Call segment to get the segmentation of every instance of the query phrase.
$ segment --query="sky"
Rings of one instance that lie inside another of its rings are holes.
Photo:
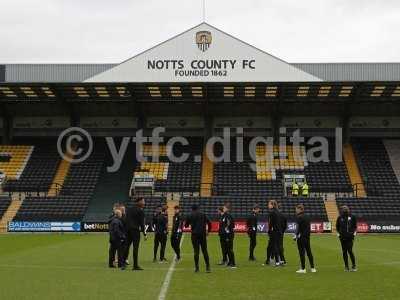
[[[203,0],[0,0],[0,63],[118,63],[203,22]],[[244,0],[206,0],[206,22],[238,38],[288,62],[400,62],[400,0]]]

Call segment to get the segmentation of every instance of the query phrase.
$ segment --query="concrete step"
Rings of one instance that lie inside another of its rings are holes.
[[[332,225],[332,233],[336,233],[336,226],[335,226],[337,218],[339,214],[337,207],[336,199],[329,199],[331,200],[327,200],[324,202],[327,215],[328,215],[328,218]]]

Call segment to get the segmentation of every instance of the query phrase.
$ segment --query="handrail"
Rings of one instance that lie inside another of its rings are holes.
[[[19,188],[18,186],[11,191],[7,191],[6,193],[8,193],[10,197],[13,195],[17,195],[20,200],[22,199],[22,195],[27,196],[42,197],[46,197],[51,191],[55,191],[55,195],[58,196],[62,190],[63,186],[57,183],[52,183],[49,188],[48,185],[38,185],[30,187]]]

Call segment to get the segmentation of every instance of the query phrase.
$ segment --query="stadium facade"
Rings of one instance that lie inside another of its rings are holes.
[[[0,64],[0,136],[3,144],[26,143],[27,140],[34,144],[38,138],[53,139],[68,127],[83,127],[96,137],[113,136],[115,137],[132,136],[139,128],[148,133],[155,127],[167,127],[166,137],[178,135],[193,138],[200,146],[192,151],[202,153],[202,143],[197,141],[221,134],[223,127],[244,127],[244,136],[281,136],[280,128],[284,127],[288,136],[298,128],[306,138],[317,135],[334,138],[336,128],[343,128],[343,139],[350,148],[344,148],[345,164],[331,165],[324,174],[324,166],[302,166],[302,169],[286,169],[282,165],[273,181],[282,181],[283,173],[304,173],[312,181],[311,190],[318,199],[312,202],[323,211],[316,219],[321,222],[331,220],[335,216],[329,209],[331,199],[335,203],[348,203],[366,197],[365,203],[376,203],[376,198],[385,201],[394,207],[390,220],[400,215],[400,204],[393,199],[400,190],[396,175],[398,171],[393,162],[390,149],[397,149],[395,138],[400,138],[400,63],[288,63],[248,44],[206,23],[203,23],[119,64]],[[193,197],[203,196],[207,201],[223,202],[223,197],[237,197],[227,191],[235,185],[246,188],[237,192],[241,197],[257,197],[252,202],[271,197],[284,199],[281,189],[282,182],[269,183],[269,172],[247,181],[225,179],[227,172],[238,172],[238,177],[251,176],[245,170],[227,165],[207,166],[206,163],[193,162],[188,168],[177,171],[192,179],[187,185],[180,186],[173,177],[174,165],[168,167],[169,175],[155,185],[162,197],[168,196],[174,199],[176,193],[184,203],[186,195],[191,198],[186,203],[193,201]],[[66,207],[74,206],[70,203],[82,201],[75,214],[74,210],[58,217],[48,207],[35,215],[35,200],[41,196],[29,196],[22,204],[15,221],[80,222],[83,217],[88,222],[103,220],[109,208],[110,201],[96,199],[101,198],[101,185],[106,184],[108,175],[104,175],[101,168],[107,159],[100,155],[94,158],[102,163],[88,184],[93,188],[84,195],[70,196],[63,192],[69,184],[69,195],[74,195],[74,182],[68,179],[68,170],[58,195],[45,195],[45,200],[51,202],[51,197],[65,197],[62,200],[69,204]],[[22,175],[12,178],[12,184],[5,189],[11,192],[31,192],[32,185],[21,186],[18,183],[27,170],[23,168],[20,171]],[[131,161],[133,168],[125,170],[127,183],[123,195],[108,194],[109,198],[120,199],[128,192],[134,169],[141,169],[136,163]],[[368,165],[368,160],[375,157],[364,148],[369,145],[381,152],[382,165],[376,167]],[[383,176],[390,179],[381,185],[378,178],[383,165],[389,163],[390,171]],[[387,211],[370,219],[381,223],[387,219]],[[53,176],[59,171],[58,161],[53,168]],[[74,172],[86,178],[78,166]],[[293,199],[286,199],[281,202],[293,205]],[[211,171],[211,183],[204,174]],[[55,180],[45,183],[45,191]],[[385,224],[389,226],[396,226],[397,223]],[[24,163],[29,167],[30,160]]]

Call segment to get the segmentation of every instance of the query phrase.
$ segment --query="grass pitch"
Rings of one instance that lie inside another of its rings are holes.
[[[267,239],[265,235],[259,235],[256,254],[258,262],[248,262],[248,239],[246,235],[236,235],[235,247],[238,269],[234,270],[216,266],[221,257],[217,235],[209,236],[209,249],[212,265],[212,274],[205,274],[203,263],[199,274],[193,274],[193,262],[190,236],[186,235],[182,243],[183,260],[175,265],[166,294],[166,299],[208,299],[294,299],[298,300],[311,299],[326,300],[331,299],[350,300],[385,299],[400,299],[399,283],[400,273],[400,235],[378,235],[358,236],[355,245],[359,271],[355,273],[344,273],[339,243],[336,237],[329,235],[312,235],[312,246],[318,273],[296,274],[298,263],[296,245],[288,236],[285,241],[285,249],[288,265],[282,268],[262,267]],[[136,299],[158,299],[173,257],[172,249],[167,246],[167,256],[170,261],[166,264],[152,263],[153,236],[141,244],[141,266],[146,270],[142,272],[134,272],[129,269],[123,272],[116,269],[107,268],[108,236],[101,234],[83,235],[11,234],[0,236],[0,299]]]

